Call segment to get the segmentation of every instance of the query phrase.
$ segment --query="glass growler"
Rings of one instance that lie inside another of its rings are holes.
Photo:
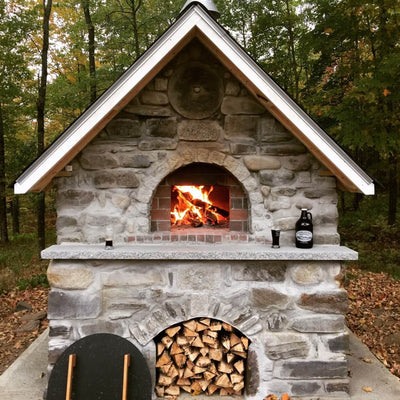
[[[301,215],[299,219],[296,223],[295,230],[295,239],[297,248],[313,248],[313,233],[312,214],[306,209],[301,209]]]

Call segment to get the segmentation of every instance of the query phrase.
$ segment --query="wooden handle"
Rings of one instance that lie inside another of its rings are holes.
[[[128,388],[128,371],[130,364],[130,354],[125,354],[124,357],[124,361],[123,380],[123,385],[122,400],[127,400]]]
[[[76,365],[76,354],[71,354],[70,356],[69,354],[68,372],[67,379],[66,398],[66,400],[70,400],[71,399],[72,383],[73,374],[73,370]]]

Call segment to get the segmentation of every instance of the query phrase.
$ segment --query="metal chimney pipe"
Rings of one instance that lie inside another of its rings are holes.
[[[214,19],[218,19],[220,17],[220,13],[213,1],[214,0],[196,0],[198,1],[192,0],[187,0],[181,11],[181,13],[185,10],[191,5],[197,3],[202,5],[209,13]]]

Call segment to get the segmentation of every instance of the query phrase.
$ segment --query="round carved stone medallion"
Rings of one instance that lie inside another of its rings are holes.
[[[168,87],[168,93],[171,105],[178,113],[187,118],[194,119],[203,119],[211,116],[220,108],[224,93],[222,80],[214,70],[209,66],[199,62],[192,62],[181,66],[177,69],[170,79]]]

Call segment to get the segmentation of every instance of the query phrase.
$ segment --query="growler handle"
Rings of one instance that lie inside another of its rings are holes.
[[[311,222],[312,220],[312,216],[311,212],[307,212],[307,216],[310,220]]]

